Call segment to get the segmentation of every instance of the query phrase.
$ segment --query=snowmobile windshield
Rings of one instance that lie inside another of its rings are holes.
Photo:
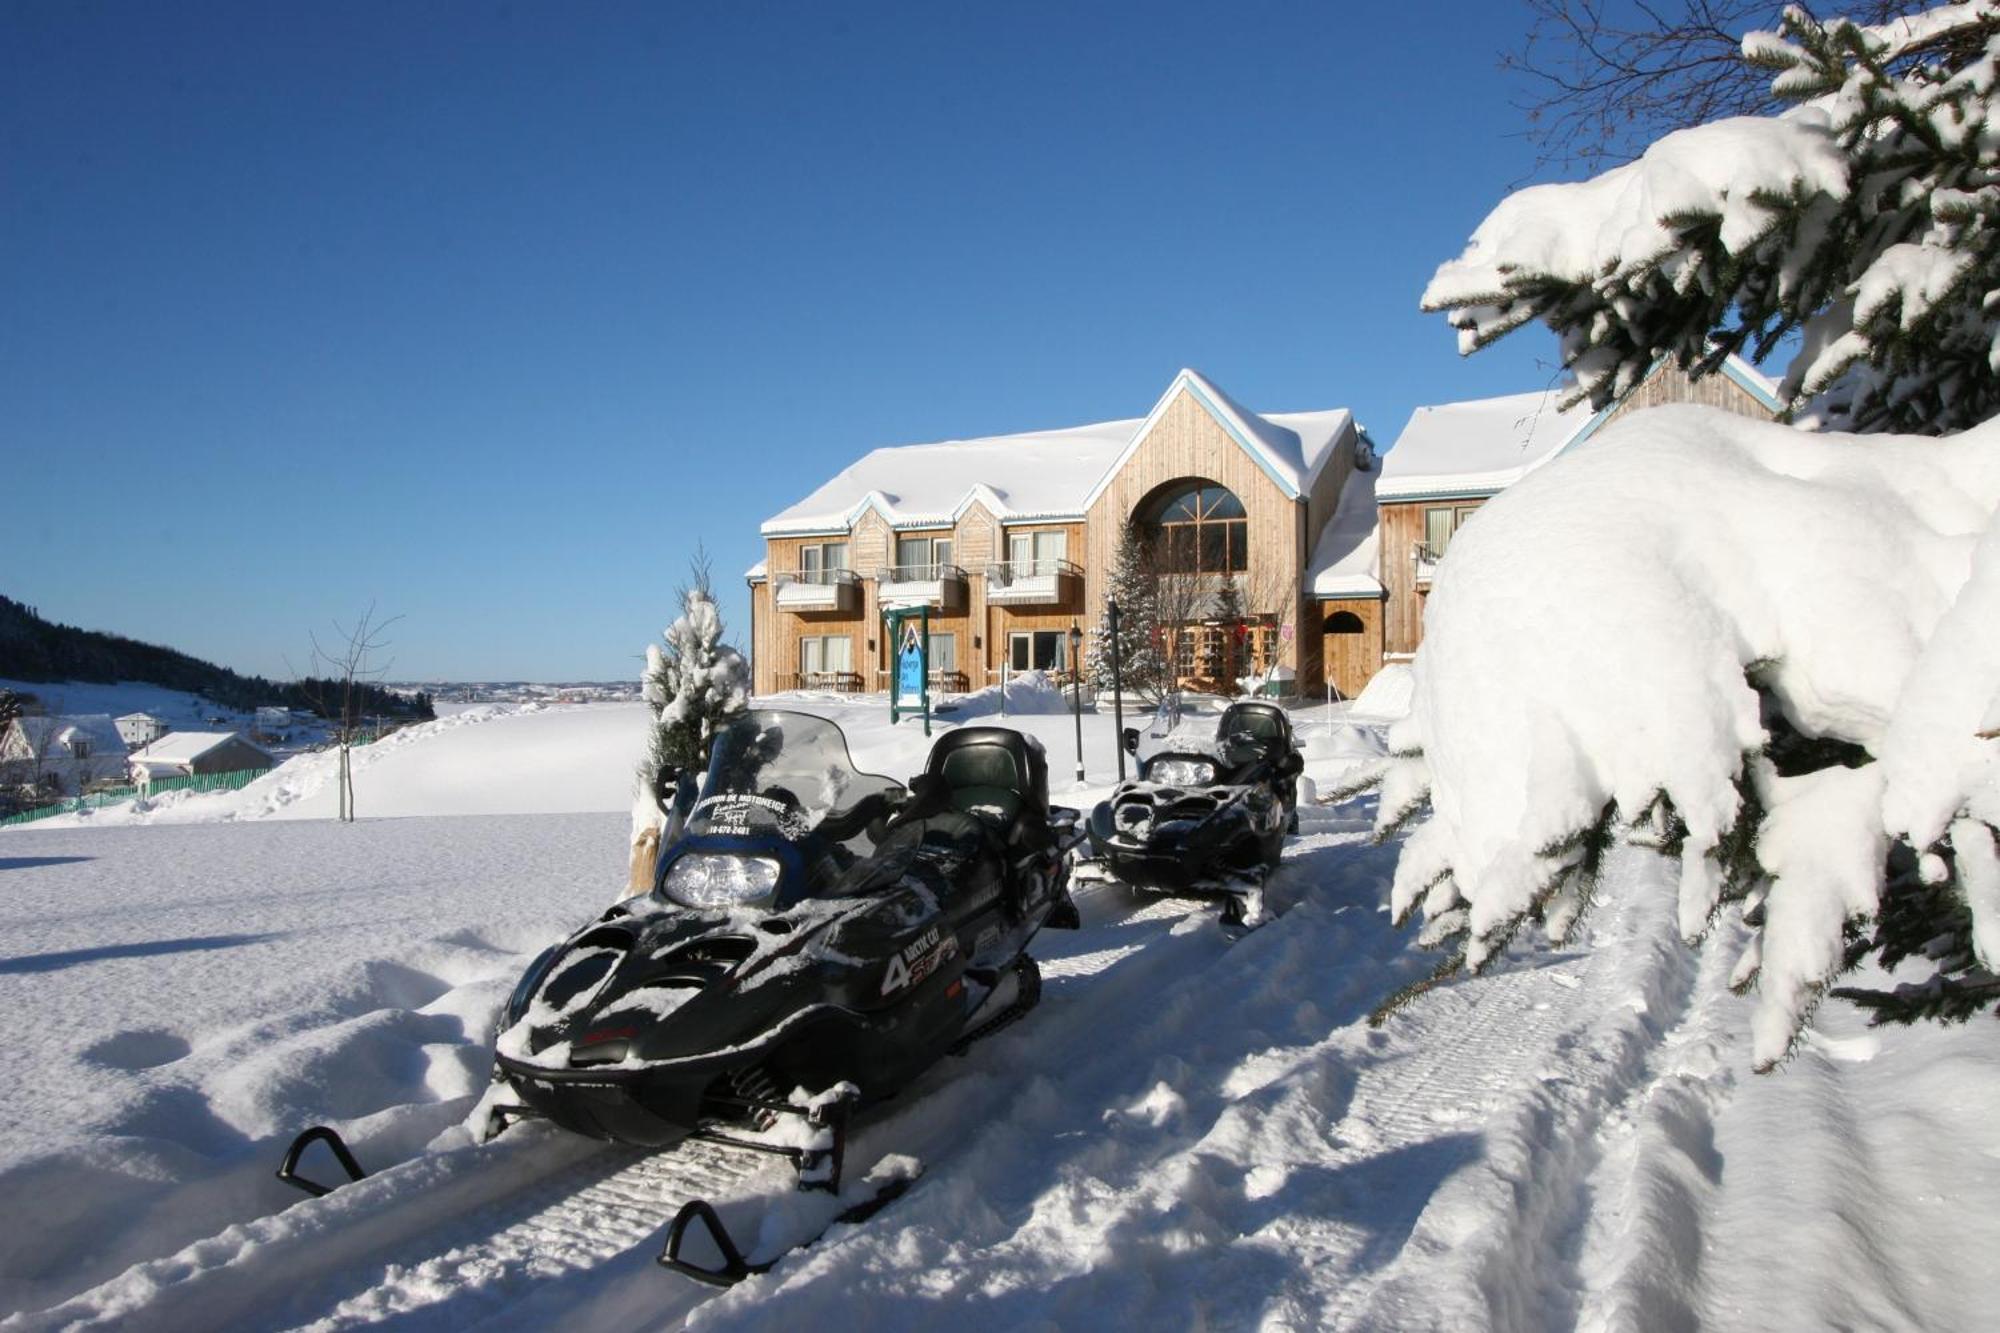
[[[1185,786],[1201,786],[1227,780],[1248,765],[1277,758],[1286,747],[1282,722],[1266,714],[1246,711],[1223,717],[1188,717],[1164,736],[1143,742],[1140,755],[1150,781]]]
[[[716,735],[708,770],[687,826],[689,834],[736,835],[773,833],[795,842],[817,833],[862,852],[868,848],[867,827],[888,811],[904,787],[891,779],[858,771],[850,757],[843,732],[832,722],[807,714],[759,710],[737,716]]]

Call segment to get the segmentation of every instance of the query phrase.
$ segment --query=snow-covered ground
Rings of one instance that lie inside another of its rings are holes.
[[[1986,1325],[2000,1286],[2000,1040],[1991,1027],[1873,1032],[1830,1004],[1810,1045],[1775,1075],[1749,1074],[1748,1003],[1726,991],[1731,948],[1692,953],[1676,941],[1670,867],[1627,851],[1611,870],[1618,887],[1567,950],[1530,949],[1489,977],[1442,986],[1371,1030],[1367,1009],[1429,966],[1383,913],[1395,850],[1367,845],[1368,804],[1309,810],[1272,895],[1283,915],[1232,945],[1202,907],[1096,885],[1079,894],[1085,928],[1038,939],[1047,985],[1036,1012],[859,1124],[850,1178],[897,1154],[921,1159],[925,1176],[901,1201],[723,1294],[656,1268],[664,1225],[690,1192],[716,1196],[739,1234],[780,1236],[820,1202],[790,1191],[787,1170],[694,1150],[648,1156],[525,1125],[482,1147],[453,1130],[485,1082],[493,1013],[532,952],[606,904],[621,887],[638,708],[469,709],[356,754],[361,823],[316,820],[325,756],[305,756],[242,792],[0,833],[1,996],[12,1034],[0,1047],[0,1196],[18,1205],[0,1240],[0,1305],[7,1328],[673,1327],[846,1326],[1412,1328],[1962,1328]],[[374,1176],[311,1201],[270,1177],[285,1140],[312,1122],[337,1126]],[[1045,740],[1060,801],[1095,800],[1114,779],[1110,717],[1085,716],[1086,785],[1072,791],[1074,722],[1046,714],[1013,719]],[[920,768],[925,742],[914,723],[891,731],[879,703],[806,701],[843,723],[861,765],[902,777]],[[1308,709],[1305,743],[1320,786],[1380,751],[1379,734]]]

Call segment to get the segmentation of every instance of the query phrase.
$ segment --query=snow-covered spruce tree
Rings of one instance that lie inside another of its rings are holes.
[[[1119,665],[1123,689],[1155,704],[1166,690],[1166,672],[1161,650],[1158,579],[1148,541],[1137,523],[1126,524],[1107,589],[1106,601],[1090,636],[1087,663],[1088,680],[1095,690],[1111,690],[1113,661],[1108,602],[1115,600],[1120,608]]]
[[[1809,433],[1688,406],[1635,413],[1498,497],[1452,542],[1426,610],[1412,713],[1394,734],[1380,817],[1384,831],[1429,811],[1403,850],[1392,895],[1399,918],[1423,907],[1426,942],[1456,945],[1439,972],[1485,966],[1530,919],[1561,940],[1597,893],[1644,891],[1645,875],[1599,876],[1615,843],[1643,843],[1672,858],[1679,929],[1698,941],[1732,903],[1755,932],[1735,979],[1757,992],[1752,1061],[1764,1069],[1782,1059],[1834,979],[1866,960],[1907,967],[1888,988],[1841,990],[1889,1019],[1962,1018],[2000,999],[2000,743],[2000,536],[2000,272],[1992,220],[2000,195],[1991,100],[2000,77],[2000,4],[1974,0],[1873,29],[1786,12],[1783,33],[1747,37],[1743,47],[1799,105],[1778,119],[1738,118],[1669,135],[1637,162],[1581,184],[1526,189],[1496,207],[1461,258],[1440,268],[1423,303],[1449,311],[1467,351],[1537,318],[1557,330],[1583,396],[1607,405],[1669,355],[1699,374],[1739,347],[1762,353],[1792,329],[1803,339],[1782,391],[1804,421],[1874,434]]]
[[[661,774],[668,769],[702,769],[715,734],[728,718],[747,710],[752,682],[747,662],[736,649],[723,643],[724,625],[713,591],[710,567],[705,557],[699,554],[692,563],[690,584],[679,591],[682,613],[664,632],[664,645],[649,644],[641,691],[653,714],[646,750],[635,779],[629,892],[647,891],[665,819],[656,795]]]
[[[1780,117],[1734,117],[1664,136],[1639,159],[1586,182],[1532,187],[1505,199],[1476,231],[1464,255],[1440,269],[1423,296],[1423,309],[1447,312],[1467,352],[1538,319],[1557,331],[1580,396],[1601,408],[1639,383],[1665,354],[1699,373],[1744,350],[1759,361],[1795,332],[1801,339],[1781,392],[1825,428],[1936,434],[1983,422],[2000,409],[2000,268],[2000,180],[1995,171],[1996,34],[2000,34],[2000,3],[1970,0],[1873,27],[1786,10],[1781,31],[1745,37],[1745,60],[1775,72],[1774,91],[1796,104]]]

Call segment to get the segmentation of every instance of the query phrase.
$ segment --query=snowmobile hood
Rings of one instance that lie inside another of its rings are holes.
[[[537,965],[540,975],[517,1001],[496,1044],[496,1054],[512,1066],[552,1072],[640,1070],[742,1052],[815,1010],[865,1011],[883,1001],[882,974],[905,943],[939,917],[938,905],[930,893],[915,887],[873,897],[811,900],[779,913],[686,909],[651,898],[636,900],[583,929]]]

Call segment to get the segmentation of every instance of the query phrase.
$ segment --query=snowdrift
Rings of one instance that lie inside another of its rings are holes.
[[[1987,551],[1971,586],[1974,550],[2000,502],[2000,423],[1947,439],[1810,434],[1698,407],[1661,407],[1637,414],[1493,500],[1450,546],[1429,601],[1410,717],[1392,733],[1393,748],[1422,754],[1389,775],[1383,806],[1392,821],[1428,792],[1433,815],[1411,839],[1397,869],[1392,902],[1400,914],[1419,903],[1439,925],[1470,927],[1469,962],[1479,965],[1525,913],[1546,900],[1557,937],[1582,904],[1578,839],[1609,809],[1677,842],[1679,928],[1691,938],[1708,928],[1724,888],[1721,846],[1744,815],[1745,783],[1769,815],[1756,854],[1773,880],[1762,941],[1757,1062],[1782,1056],[1800,1018],[1840,960],[1841,922],[1876,910],[1887,840],[1907,833],[1922,847],[1964,803],[1969,780],[1992,753],[1972,735],[2000,685],[1994,648],[2000,618],[1984,613],[2000,558]],[[1760,690],[1801,736],[1847,742],[1887,761],[1781,778],[1760,756],[1768,741]]]

